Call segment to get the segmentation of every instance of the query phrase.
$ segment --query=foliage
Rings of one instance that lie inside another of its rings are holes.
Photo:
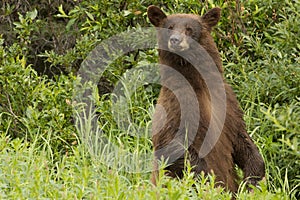
[[[22,138],[29,142],[34,140],[39,135],[39,142],[46,148],[51,148],[51,154],[59,154],[67,151],[76,139],[76,136],[72,121],[72,108],[70,104],[70,100],[72,96],[73,80],[72,75],[68,76],[61,75],[54,80],[48,79],[44,76],[40,77],[31,67],[26,64],[26,58],[21,56],[22,48],[16,44],[8,48],[0,47],[0,59],[1,57],[0,78],[0,124],[1,128],[0,133],[4,133],[13,138]]]
[[[222,17],[213,34],[222,56],[226,79],[233,87],[244,111],[248,131],[258,146],[264,157],[267,171],[266,180],[261,182],[260,190],[255,188],[253,193],[246,193],[242,182],[238,199],[299,199],[300,181],[299,145],[300,135],[300,64],[299,18],[300,2],[295,0],[239,1],[198,1],[194,0],[174,1],[140,1],[136,0],[124,1],[109,0],[65,1],[27,1],[23,4],[16,0],[0,2],[0,138],[1,158],[0,195],[2,199],[13,198],[25,199],[30,198],[79,199],[83,198],[94,199],[110,198],[117,199],[230,199],[230,195],[219,188],[214,188],[214,177],[199,177],[199,181],[193,180],[189,166],[183,180],[174,180],[163,176],[158,187],[153,188],[149,181],[149,173],[127,173],[117,164],[111,168],[100,162],[102,158],[94,158],[82,143],[83,139],[79,133],[85,122],[79,126],[76,122],[74,108],[83,106],[74,100],[74,88],[82,83],[75,75],[89,52],[106,39],[119,33],[150,26],[145,13],[149,4],[160,6],[167,13],[181,12],[202,14],[211,7],[218,6],[222,8]],[[144,67],[157,62],[157,53],[155,48],[130,52],[116,59],[106,70],[97,87],[89,84],[81,86],[83,89],[91,88],[97,110],[92,114],[105,136],[116,146],[125,151],[133,153],[151,153],[151,144],[149,128],[153,110],[159,90],[159,85],[149,83],[145,84]],[[125,100],[110,94],[120,84]],[[121,107],[126,115],[116,115],[113,110]],[[117,155],[107,155],[107,159],[116,160]],[[153,75],[156,80],[159,75]]]

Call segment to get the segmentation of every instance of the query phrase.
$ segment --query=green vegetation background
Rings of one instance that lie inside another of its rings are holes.
[[[176,13],[180,12],[202,14],[210,8],[217,6],[222,7],[222,17],[213,34],[222,56],[225,73],[225,77],[234,89],[244,111],[248,132],[258,146],[266,162],[266,180],[252,193],[246,193],[242,182],[237,199],[300,199],[300,193],[300,85],[300,36],[300,2],[296,0],[201,1],[191,0],[178,1],[138,0],[119,1],[115,0],[71,0],[63,1],[7,0],[0,3],[0,199],[181,199],[230,199],[230,195],[219,188],[214,188],[213,177],[200,177],[198,182],[193,181],[189,166],[184,179],[179,181],[163,177],[157,188],[153,188],[149,180],[149,173],[128,173],[117,166],[109,167],[93,157],[84,146],[79,134],[81,128],[75,125],[73,96],[74,84],[80,84],[75,77],[81,63],[89,52],[104,40],[118,33],[150,26],[146,16],[146,8],[152,4],[159,6],[167,13]],[[123,78],[129,69],[140,69],[144,63],[157,63],[157,53],[155,49],[134,51],[119,58],[109,67],[97,85],[88,85],[82,87],[91,87],[96,101],[98,123],[106,136],[119,147],[131,152],[151,152],[151,137],[138,137],[139,131],[149,127],[154,106],[160,86],[151,84],[137,89],[127,100],[131,121],[130,128],[123,130],[113,117],[111,112],[113,101],[109,94],[117,82]]]

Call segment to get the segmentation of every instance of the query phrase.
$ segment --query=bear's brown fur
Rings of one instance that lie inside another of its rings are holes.
[[[251,184],[255,185],[265,175],[264,162],[256,146],[247,133],[243,119],[243,115],[233,90],[221,77],[221,83],[217,82],[218,76],[223,76],[223,70],[220,55],[210,33],[213,26],[218,23],[220,16],[220,8],[214,8],[202,16],[187,14],[177,14],[166,16],[157,6],[148,6],[148,17],[151,23],[157,28],[158,36],[161,80],[162,86],[153,120],[152,137],[156,160],[154,170],[152,174],[152,182],[156,184],[158,170],[156,161],[164,158],[167,162],[167,175],[180,178],[183,176],[184,164],[186,160],[190,163],[195,174],[214,172],[219,185],[223,185],[232,192],[237,192],[238,186],[235,164],[243,170],[245,179]],[[204,156],[200,152],[201,147],[204,143],[205,137],[216,138],[216,144],[212,142],[210,152]],[[196,48],[192,41],[196,41],[207,52],[211,59],[201,59],[202,52],[193,53]],[[212,103],[212,98],[221,98],[222,88],[226,97],[224,107]],[[210,131],[208,131],[214,117],[216,118],[215,124],[221,123],[219,118],[222,114],[226,117],[218,137],[218,125],[213,125]],[[199,72],[192,62],[196,62],[205,74]],[[216,79],[215,83],[209,86],[207,82]],[[197,100],[196,104],[190,101],[194,98]],[[212,66],[217,66],[215,72]]]

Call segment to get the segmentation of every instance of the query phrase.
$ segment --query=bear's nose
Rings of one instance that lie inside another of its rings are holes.
[[[182,36],[178,34],[175,34],[170,37],[170,41],[171,45],[176,45],[180,44],[182,40]]]

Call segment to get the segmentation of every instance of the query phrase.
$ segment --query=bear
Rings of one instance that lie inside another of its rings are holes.
[[[177,14],[167,15],[158,7],[152,5],[147,8],[147,15],[150,22],[155,26],[157,34],[161,87],[152,121],[152,140],[154,152],[154,165],[151,177],[151,182],[156,185],[158,178],[158,162],[166,162],[165,175],[176,178],[182,178],[187,162],[192,167],[195,177],[201,173],[214,175],[216,179],[216,186],[221,186],[233,193],[238,192],[238,183],[237,166],[243,171],[244,179],[248,186],[252,185],[256,186],[265,175],[265,166],[264,161],[257,147],[247,133],[242,111],[234,92],[223,76],[223,68],[220,55],[211,33],[213,28],[220,21],[221,9],[217,7],[213,8],[203,15],[189,14]]]

